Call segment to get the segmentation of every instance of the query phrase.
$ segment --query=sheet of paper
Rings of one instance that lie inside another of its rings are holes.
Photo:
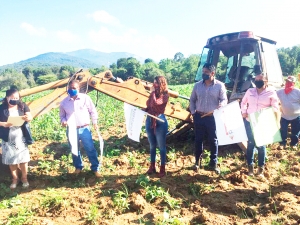
[[[72,114],[69,119],[68,122],[68,135],[69,141],[71,148],[71,152],[76,156],[78,156],[78,136],[76,127],[76,123],[74,114]]]
[[[248,140],[241,112],[240,111],[240,107],[238,101],[234,101],[234,102],[227,104],[227,105],[215,110],[214,112],[214,116],[216,124],[216,127],[218,142],[219,145],[225,145],[243,142]]]
[[[257,146],[261,146],[278,142],[281,142],[282,140],[280,132],[280,128],[278,126],[274,112],[272,108],[273,107],[269,107],[248,115],[250,120],[250,122],[254,137],[256,145]]]
[[[127,134],[129,138],[137,142],[140,142],[140,136],[141,130],[143,123],[145,112],[129,104],[124,102],[124,112],[126,123]]]
[[[100,155],[100,164],[102,164],[103,158],[103,154],[104,142],[102,136],[101,136],[99,131],[97,130],[98,137],[99,141]]]
[[[11,123],[13,127],[14,126],[21,126],[24,124],[25,120],[22,119],[22,116],[9,116],[8,119],[7,123]]]

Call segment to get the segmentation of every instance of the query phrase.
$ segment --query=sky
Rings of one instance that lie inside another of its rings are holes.
[[[214,0],[89,0],[0,0],[0,66],[17,62],[48,52],[68,52],[83,49],[92,49],[103,52],[128,52],[143,58],[150,58],[158,62],[162,59],[173,58],[177,52],[182,52],[185,58],[192,54],[200,54],[208,38],[222,34],[241,31],[252,31],[257,35],[277,41],[277,48],[287,48],[300,44],[300,0],[294,0]]]

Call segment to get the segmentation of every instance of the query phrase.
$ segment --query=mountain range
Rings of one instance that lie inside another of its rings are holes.
[[[16,63],[5,65],[0,67],[0,71],[2,71],[9,68],[20,69],[30,66],[35,68],[40,67],[66,66],[66,65],[75,67],[76,68],[99,68],[103,66],[109,67],[111,64],[116,63],[118,59],[122,58],[126,58],[133,57],[142,63],[143,63],[145,59],[139,56],[135,55],[131,53],[123,52],[117,52],[107,53],[94,50],[90,49],[83,49],[75,51],[62,53],[60,52],[50,52],[38,55],[38,56],[21,61]]]

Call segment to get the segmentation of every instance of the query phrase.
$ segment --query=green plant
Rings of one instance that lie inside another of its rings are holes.
[[[48,139],[52,140],[59,141],[66,139],[66,135],[65,130],[60,124],[60,117],[59,119],[58,109],[55,109],[43,115],[36,117],[31,123],[31,129],[35,140],[39,140]]]
[[[158,217],[155,222],[156,225],[183,225],[186,223],[184,223],[180,220],[181,219],[177,217],[173,217],[171,216],[169,211],[165,209],[163,213],[163,216]]]
[[[86,185],[86,178],[84,177],[78,177],[74,183],[73,182],[73,187],[76,188],[85,187]]]
[[[220,175],[223,176],[227,175],[227,174],[231,173],[231,172],[230,168],[226,167],[221,167],[220,170]]]
[[[45,192],[44,191],[43,198],[40,205],[42,206],[40,207],[50,210],[59,211],[64,210],[70,205],[69,201],[66,196],[66,192],[65,191],[57,190],[56,192],[56,190],[52,188],[48,188]]]
[[[127,209],[129,209],[128,196],[129,198],[128,190],[126,186],[126,185],[123,184],[123,188],[114,194],[113,201],[114,206],[121,212],[123,212]]]
[[[202,165],[205,166],[203,165],[208,165],[210,161],[210,156],[209,158],[210,152],[206,149],[205,148],[202,154]]]
[[[116,168],[117,167],[110,162],[112,161],[107,161],[105,165],[104,164],[104,168],[106,168],[110,170],[110,171],[114,171]]]
[[[145,188],[145,187],[149,185],[150,181],[149,176],[143,174],[141,175],[140,175],[136,181],[136,183]]]
[[[46,160],[44,161],[39,161],[38,164],[38,168],[37,168],[41,173],[45,173],[47,174],[51,171],[52,167],[52,162],[50,161],[46,161]]]
[[[193,195],[196,198],[200,198],[200,196],[206,193],[207,193],[211,192],[214,188],[214,186],[212,185],[206,184],[194,183],[190,183],[189,186],[189,193]]]
[[[99,217],[99,212],[97,204],[93,204],[91,205],[90,205],[89,209],[85,217],[86,221],[90,224],[96,225],[97,223],[98,225],[97,221]]]
[[[120,154],[121,150],[119,149],[113,149],[109,150],[106,150],[105,156],[111,158],[109,157],[120,156]]]
[[[156,198],[163,198],[169,194],[161,187],[157,187],[156,185],[153,186],[146,186],[145,189],[146,193],[145,195],[145,199],[150,202],[152,201]]]
[[[17,197],[14,197],[10,199],[6,199],[1,201],[0,204],[0,209],[5,209],[14,207],[21,204],[21,199],[20,201],[19,196],[15,196]]]
[[[172,196],[167,195],[164,199],[167,204],[168,204],[171,209],[179,209],[180,207],[181,201],[171,197]]]
[[[31,218],[34,214],[32,211],[26,208],[22,207],[20,207],[18,212],[12,213],[11,213],[5,222],[6,225],[21,225],[26,224],[24,223],[30,224]]]
[[[128,152],[128,155],[129,163],[131,167],[135,167],[136,163],[136,158],[132,152]]]
[[[282,225],[286,223],[284,222],[286,222],[284,218],[278,218],[280,219],[276,219],[271,221],[271,225]]]
[[[170,150],[167,154],[167,158],[170,160],[168,161],[172,161],[171,162],[176,160],[177,156],[176,155],[175,149]]]
[[[3,183],[1,183],[0,186],[0,191],[1,189],[0,194],[0,198],[3,198],[8,195],[12,193],[11,192],[10,188]]]
[[[72,166],[73,165],[72,162],[72,154],[68,154],[70,155],[62,155],[59,161],[60,161],[60,165],[64,167]]]
[[[170,194],[161,187],[159,187],[155,185],[154,186],[148,185],[147,184],[145,181],[140,181],[141,184],[143,184],[146,192],[145,195],[145,199],[150,202],[158,198],[161,198],[164,202],[168,204],[168,205],[171,209],[175,209],[180,208],[181,201],[175,199],[170,196]]]

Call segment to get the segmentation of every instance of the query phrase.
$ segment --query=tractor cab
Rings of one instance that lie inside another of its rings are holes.
[[[262,73],[268,77],[268,85],[277,89],[280,88],[283,83],[283,78],[281,69],[276,49],[276,42],[272,40],[254,35],[252,31],[244,31],[242,32],[230,33],[216,36],[208,39],[206,46],[204,46],[198,66],[198,69],[195,80],[196,82],[202,80],[202,68],[205,63],[210,63],[216,66],[216,78],[224,83],[228,91],[228,96],[229,102],[243,97],[248,88],[254,87],[254,76]]]

